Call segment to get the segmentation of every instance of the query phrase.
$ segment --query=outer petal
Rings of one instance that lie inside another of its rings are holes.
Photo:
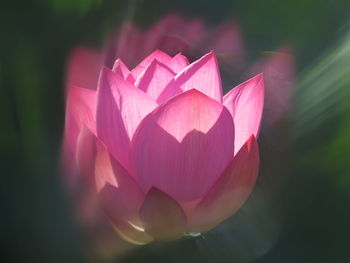
[[[103,63],[103,59],[102,55],[95,51],[87,48],[79,48],[74,50],[70,56],[68,64],[67,73],[67,88],[74,86],[95,90],[97,89],[98,78],[100,69]]]
[[[217,61],[214,53],[210,52],[198,60],[188,66],[181,71],[175,78],[176,84],[181,90],[186,91],[192,89],[196,89],[202,92],[212,98],[220,102],[222,101],[222,92],[220,74],[218,67]]]
[[[151,240],[151,238],[136,226],[140,224],[138,213],[144,198],[144,194],[137,184],[120,163],[111,156],[105,146],[96,139],[96,156],[95,169],[96,185],[100,201],[104,211],[118,233],[126,240],[135,243],[145,243]]]
[[[85,187],[95,192],[95,169],[96,147],[96,138],[94,134],[85,126],[81,129],[77,142],[76,159],[79,170],[79,175],[81,178]]]
[[[66,108],[65,133],[65,143],[67,150],[73,153],[75,152],[77,140],[79,135],[80,131],[84,125],[88,127],[91,131],[95,132],[95,121],[96,95],[96,91],[88,89],[82,88],[72,87],[69,91]]]
[[[113,158],[103,144],[97,140],[97,148],[95,166],[96,187],[108,215],[112,218],[121,218],[127,220],[134,221],[138,216],[138,211],[141,206],[144,196],[144,194],[132,177],[129,174],[121,165],[118,161]]]
[[[137,79],[139,75],[143,72],[150,63],[155,59],[164,64],[167,64],[171,59],[171,57],[165,53],[159,50],[157,50],[148,56],[139,64],[132,70],[132,75]]]
[[[264,85],[263,76],[264,75],[260,74],[237,86],[224,96],[224,100],[223,102],[232,115],[235,125],[235,152],[237,152],[240,148],[247,140],[253,133],[256,138],[258,136],[261,119],[263,110],[264,100]]]
[[[133,138],[132,155],[133,161],[139,183],[143,190],[147,191],[154,186],[180,201],[189,201],[197,199],[208,189],[221,173],[233,156],[234,148],[234,127],[232,118],[226,108],[219,103],[196,90],[191,90],[174,98],[160,107],[145,118]]]
[[[101,71],[99,85],[96,118],[96,127],[98,136],[107,146],[115,158],[123,164],[127,168],[129,168],[129,159],[130,141],[134,132],[142,119],[158,105],[155,102],[140,90],[136,88],[122,77],[106,68]]]
[[[140,210],[140,217],[144,225],[145,231],[151,235],[154,238],[158,240],[169,240],[176,239],[180,238],[183,234],[185,230],[186,226],[186,217],[180,205],[176,201],[166,194],[159,190],[155,188],[151,188],[147,194]]]
[[[187,66],[189,65],[188,59],[183,55],[180,53],[179,53],[171,59],[168,63],[167,66],[173,70],[176,73],[180,72],[183,69]]]
[[[252,136],[239,151],[225,171],[208,192],[202,200],[194,209],[189,218],[189,232],[200,232],[209,230],[236,212],[247,199],[253,188],[258,174],[259,160],[258,146],[255,138]]]
[[[168,67],[162,63],[155,59],[150,63],[142,74],[138,78],[135,83],[136,87],[142,90],[148,95],[155,100],[156,100],[169,83],[174,80],[175,73]]]

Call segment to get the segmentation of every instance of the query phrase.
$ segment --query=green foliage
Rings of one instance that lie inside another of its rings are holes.
[[[84,14],[94,7],[100,5],[102,1],[103,0],[50,0],[48,1],[54,10],[59,13],[68,13],[70,12],[75,13]]]

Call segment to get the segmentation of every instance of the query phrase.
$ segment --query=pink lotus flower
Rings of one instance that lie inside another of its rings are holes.
[[[171,57],[158,49],[130,71],[120,58],[116,60],[112,69],[102,68],[96,90],[91,87],[72,87],[68,89],[65,138],[65,153],[74,153],[76,157],[76,162],[80,176],[84,176],[89,185],[95,189],[105,213],[117,232],[126,240],[135,243],[146,243],[152,240],[169,240],[178,238],[187,233],[207,231],[235,213],[247,198],[254,186],[258,171],[259,161],[257,138],[263,109],[264,87],[262,74],[256,76],[234,88],[223,97],[218,64],[214,53],[210,52],[191,64],[181,53]]]

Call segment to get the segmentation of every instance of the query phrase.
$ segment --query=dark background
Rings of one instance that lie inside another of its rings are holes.
[[[254,61],[261,52],[274,50],[286,43],[293,48],[296,62],[296,83],[294,100],[288,124],[288,139],[279,154],[286,156],[288,169],[282,173],[274,176],[269,175],[270,165],[268,154],[262,153],[262,170],[255,191],[246,204],[233,218],[216,229],[197,238],[190,238],[171,243],[155,243],[138,248],[120,258],[121,262],[345,262],[350,261],[350,91],[350,36],[349,19],[350,2],[346,0],[291,0],[239,1],[217,0],[190,1],[186,0],[164,1],[75,0],[21,1],[1,1],[0,8],[0,105],[1,135],[0,139],[1,171],[1,214],[0,218],[1,262],[88,262],[85,256],[81,233],[73,223],[70,202],[63,190],[58,161],[64,121],[64,71],[68,54],[76,45],[101,46],[106,33],[127,18],[131,18],[141,27],[146,28],[168,13],[175,12],[189,18],[198,16],[213,26],[233,17],[240,26],[249,60]],[[270,145],[261,136],[260,141],[262,147]],[[284,141],[285,133],[276,133],[280,141]],[[271,187],[277,181],[281,182],[278,187]]]

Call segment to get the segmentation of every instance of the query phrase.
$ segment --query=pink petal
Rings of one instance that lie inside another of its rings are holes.
[[[195,208],[189,217],[189,231],[198,232],[207,231],[226,219],[236,212],[242,205],[248,197],[254,187],[258,173],[259,161],[259,157],[258,146],[255,138],[252,135],[238,152],[223,174],[215,183],[198,205]]]
[[[164,64],[167,64],[171,59],[171,57],[165,53],[159,50],[157,50],[148,56],[139,64],[132,70],[132,74],[136,80],[139,76],[154,59],[155,61],[155,59]]]
[[[114,72],[119,74],[125,79],[127,79],[130,73],[129,69],[126,66],[121,59],[117,59],[114,64],[112,70]]]
[[[203,38],[205,31],[205,26],[202,20],[200,19],[191,19],[193,20],[187,22],[182,30],[183,30],[183,32],[179,32],[183,37],[184,39],[188,40],[191,45],[192,46],[193,46],[197,45],[199,41]]]
[[[108,207],[108,213],[116,217],[127,218],[136,217],[139,209],[143,200],[144,194],[134,180],[118,161],[113,158],[103,144],[97,141],[97,150],[95,166],[96,186],[97,190],[102,197],[102,199]],[[113,196],[119,196],[119,198],[113,198]],[[116,212],[120,209],[120,213]]]
[[[85,126],[81,130],[79,135],[77,144],[76,157],[77,163],[79,170],[79,175],[81,178],[85,187],[91,191],[95,191],[95,170],[96,148],[96,138],[94,134]]]
[[[72,87],[69,91],[67,101],[66,109],[65,130],[65,138],[66,144],[70,152],[74,153],[75,152],[77,140],[80,132],[83,126],[87,126],[92,132],[95,132],[95,119],[96,97],[96,91],[84,88]]]
[[[231,58],[229,59],[233,61],[226,61],[232,64],[242,62],[244,57],[244,50],[241,36],[239,28],[237,24],[232,21],[228,21],[218,27],[212,35],[212,42],[209,46],[211,50],[212,48],[216,53],[221,55],[227,58]]]
[[[250,74],[256,74],[256,72],[263,72],[265,85],[265,97],[264,118],[263,122],[267,127],[271,127],[276,122],[280,120],[287,115],[291,105],[291,101],[293,90],[293,84],[295,72],[294,67],[294,57],[291,51],[288,47],[284,47],[275,52],[271,52],[272,54],[267,58],[260,59],[249,72]]]
[[[264,101],[264,85],[263,76],[264,75],[260,74],[256,76],[241,84],[234,88],[228,93],[224,97],[223,103],[230,112],[234,120],[235,128],[235,152],[237,152],[240,148],[247,140],[252,134],[256,137],[258,137],[259,129],[262,116]]]
[[[101,67],[103,63],[102,55],[95,51],[87,48],[78,48],[72,52],[69,58],[67,69],[67,88],[74,86],[95,90],[97,89],[97,85],[99,73]]]
[[[214,53],[210,52],[198,60],[188,66],[181,71],[175,78],[176,84],[181,90],[186,91],[192,89],[196,89],[202,92],[208,96],[220,102],[222,101],[222,95],[221,82],[220,75],[216,58]]]
[[[186,222],[186,217],[180,205],[172,198],[163,192],[155,188],[151,188],[147,194],[140,210],[140,217],[143,223],[146,233],[150,234],[154,238],[158,240],[170,240],[177,239],[183,236],[185,230]]]
[[[188,59],[183,55],[180,53],[179,53],[171,59],[168,63],[167,66],[173,70],[176,73],[180,72],[183,69],[187,66],[189,65]]]
[[[101,72],[99,83],[98,98],[96,116],[97,135],[107,146],[115,158],[128,169],[129,167],[129,158],[130,142],[134,132],[143,118],[157,106],[155,102],[140,90],[135,87],[119,75],[106,68],[104,68]]]
[[[137,184],[119,162],[112,157],[104,145],[96,139],[96,146],[97,152],[96,156],[95,169],[96,185],[100,202],[103,209],[109,220],[118,234],[125,240],[131,243],[138,244],[144,244],[149,242],[153,239],[150,236],[140,229],[141,224],[138,212],[144,199],[144,194]]]
[[[173,81],[175,74],[171,69],[162,63],[155,59],[150,63],[142,74],[138,78],[135,83],[136,87],[142,90],[149,96],[155,100],[157,100],[158,97],[171,81]]]
[[[137,184],[125,169],[121,165],[118,161],[113,158],[103,144],[96,139],[96,147],[97,151],[96,155],[95,168],[96,188],[102,205],[108,217],[111,221],[116,220],[121,220],[139,223],[138,213],[144,198],[144,194]]]
[[[231,115],[224,106],[196,90],[190,90],[172,99],[147,116],[140,125],[134,136],[132,144],[132,156],[137,175],[137,180],[145,192],[153,186],[179,200],[193,200],[200,197],[211,185],[221,173],[233,156],[234,150],[234,127]]]

